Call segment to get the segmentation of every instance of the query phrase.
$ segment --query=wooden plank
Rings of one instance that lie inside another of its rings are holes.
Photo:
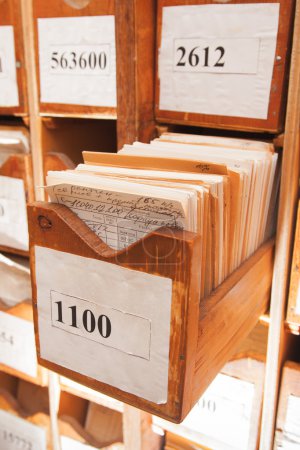
[[[156,119],[160,122],[174,124],[180,124],[218,128],[223,128],[250,131],[264,131],[277,132],[281,131],[284,121],[284,117],[286,98],[286,85],[288,72],[289,58],[289,51],[291,40],[293,9],[294,2],[289,0],[280,0],[280,14],[276,54],[274,65],[267,119],[260,119],[241,117],[236,117],[195,113],[183,111],[173,111],[163,110],[159,108],[160,85],[158,70],[158,58],[162,32],[162,7],[185,5],[205,5],[215,3],[211,0],[159,0],[158,5],[157,30],[157,40],[156,65],[157,69],[156,80]],[[225,5],[249,3],[272,3],[274,0],[228,0]]]
[[[162,436],[153,432],[152,427],[152,419],[151,415],[139,410],[136,408],[126,405],[124,405],[123,422],[123,431],[125,450],[160,450],[162,445]]]
[[[193,381],[193,394],[191,400],[193,406],[216,375],[235,352],[240,344],[255,326],[260,316],[267,310],[269,302],[271,285],[273,262],[273,244],[269,242],[264,245],[238,269],[221,284],[211,296],[200,303],[199,331],[195,369]]]
[[[289,87],[287,112],[285,129],[279,209],[277,227],[276,248],[273,277],[270,314],[270,322],[267,357],[264,400],[260,450],[271,450],[273,446],[273,440],[279,381],[281,370],[284,347],[284,323],[290,264],[292,248],[292,241],[298,197],[299,167],[300,139],[300,13],[300,1],[297,0],[296,7]]]
[[[154,110],[154,73],[155,59],[154,55],[155,49],[155,20],[156,2],[152,0],[115,0],[116,18],[117,75],[117,114],[118,118],[117,123],[118,149],[122,148],[124,144],[130,144],[137,140],[148,143],[155,135]]]
[[[300,208],[298,202],[298,210],[296,227],[294,241],[294,246],[292,263],[291,268],[291,273],[288,302],[287,315],[286,319],[290,328],[299,330],[300,326],[300,293],[299,289],[300,285],[300,276],[299,272],[300,266]]]
[[[122,413],[109,409],[97,404],[93,403],[89,403],[85,423],[85,428],[88,433],[96,439],[100,447],[104,447],[110,445],[114,443],[123,441],[122,420]]]
[[[26,72],[28,79],[28,106],[29,110],[30,138],[30,145],[32,156],[34,162],[33,167],[33,180],[35,188],[35,199],[42,200],[45,198],[43,190],[37,188],[38,186],[42,186],[44,181],[42,149],[41,140],[41,118],[39,117],[38,98],[37,83],[35,63],[34,45],[33,26],[33,22],[32,1],[21,1],[21,8],[23,36],[26,36],[25,55]]]

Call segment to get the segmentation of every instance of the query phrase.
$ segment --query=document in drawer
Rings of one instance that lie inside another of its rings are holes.
[[[103,241],[116,250],[124,248],[142,238],[148,233],[163,226],[179,228],[198,233],[202,238],[201,257],[199,261],[199,276],[201,280],[201,297],[207,295],[260,246],[272,232],[272,226],[278,182],[274,183],[277,164],[277,156],[271,143],[231,138],[166,133],[149,144],[136,142],[132,145],[126,145],[116,154],[84,152],[85,164],[78,165],[74,171],[49,172],[47,178],[47,189],[51,201],[67,206],[83,220]]]

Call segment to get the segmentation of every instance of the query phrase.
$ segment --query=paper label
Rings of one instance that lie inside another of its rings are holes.
[[[159,109],[164,110],[230,116],[266,119],[268,115],[269,101],[276,47],[279,17],[279,3],[252,4],[210,5],[199,5],[164,7],[162,18],[162,37],[159,52],[159,72],[160,86]]]
[[[126,247],[142,238],[150,232],[163,226],[167,226],[186,229],[185,216],[181,203],[162,198],[150,198],[146,196],[86,187],[69,184],[60,184],[53,186],[48,186],[46,189],[50,196],[51,201],[67,206],[98,236],[108,245],[112,248],[119,250]]]
[[[94,16],[90,17],[56,18],[46,18],[38,19],[39,53],[41,102],[113,107],[116,107],[116,61],[115,38],[115,21],[114,16]]]
[[[46,430],[31,423],[25,420],[15,416],[5,411],[0,410],[0,448],[4,450],[46,450]]]
[[[109,263],[36,246],[35,250],[36,266],[38,318],[41,357],[50,361],[97,380],[108,384],[156,403],[167,403],[168,381],[170,324],[172,289],[172,280],[125,268]]]
[[[256,38],[250,39],[240,39],[220,38],[218,39],[175,39],[174,44],[173,70],[180,72],[197,72],[212,73],[253,74],[257,73],[260,41]]]
[[[293,449],[292,445],[300,447],[300,397],[293,395],[289,395],[287,405],[286,415],[282,439],[283,448],[285,449],[289,448],[289,444]]]
[[[33,377],[37,377],[37,364],[35,342],[33,323],[19,318],[3,312],[0,312],[0,362],[5,365]]]
[[[0,176],[0,245],[7,246],[22,250],[28,250],[29,245],[26,203],[25,189],[23,180],[4,176]]]
[[[300,315],[300,280],[299,278],[298,285],[297,294],[295,308],[295,314]]]
[[[149,319],[141,317],[112,308],[72,296],[68,296],[54,291],[50,292],[52,307],[52,326],[97,342],[103,345],[117,349],[130,355],[137,356],[149,360],[151,331],[151,324]],[[131,332],[126,334],[126,340],[118,330],[130,330]]]
[[[17,80],[16,65],[15,55],[14,32],[13,26],[0,26],[0,107],[10,107],[19,106],[19,101]]]
[[[248,443],[250,435],[251,417],[252,407],[255,389],[254,384],[225,375],[219,374],[209,387],[181,425],[195,432],[214,438],[219,442],[223,443],[229,446],[233,449],[239,450],[248,448]]]
[[[61,450],[96,450],[96,448],[86,444],[82,443],[71,438],[65,436],[61,436]]]

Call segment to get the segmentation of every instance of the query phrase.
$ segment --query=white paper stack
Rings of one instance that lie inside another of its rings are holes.
[[[201,295],[205,295],[218,285],[262,244],[271,231],[274,220],[270,219],[269,211],[274,212],[276,194],[274,186],[277,158],[272,144],[247,140],[228,138],[166,133],[149,144],[136,142],[132,145],[125,145],[118,154],[84,152],[85,164],[81,164],[73,171],[49,172],[47,178],[47,189],[51,201],[65,205],[72,210],[111,248],[119,250],[141,239],[148,233],[163,226],[178,228],[198,233],[202,236],[202,256],[199,262],[202,290]]]

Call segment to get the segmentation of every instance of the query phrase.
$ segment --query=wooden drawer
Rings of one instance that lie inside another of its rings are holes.
[[[231,0],[218,4],[210,0],[158,0],[157,33],[156,116],[156,120],[162,122],[241,130],[278,132],[283,128],[286,98],[287,74],[290,52],[294,1],[284,0],[274,3],[270,0],[266,1]]]
[[[0,7],[1,12],[0,17],[0,114],[5,115],[26,115],[28,111],[27,100],[27,91],[24,52],[24,48],[22,24],[21,0],[0,0]]]
[[[34,313],[38,360],[40,364],[91,388],[154,414],[175,422],[181,422],[217,374],[268,307],[273,263],[273,243],[269,242],[264,245],[207,298],[199,303],[200,282],[198,274],[199,255],[201,240],[198,234],[169,229],[162,229],[149,235],[121,252],[116,252],[108,248],[80,219],[64,206],[50,203],[36,203],[29,206],[29,224],[31,243]],[[113,320],[120,325],[121,319],[108,319],[112,313],[110,307],[118,314],[134,312],[134,323],[125,325],[114,337],[115,341],[104,341],[112,335]],[[93,334],[92,339],[81,331],[74,331],[70,326],[75,325],[89,333],[95,332],[96,320],[98,325],[97,334]],[[78,312],[78,320],[74,317],[71,325],[68,311]],[[60,350],[58,355],[55,342],[59,342]],[[149,333],[149,318],[151,322],[151,333]],[[52,342],[54,347],[50,348],[47,343]],[[124,331],[130,326],[130,333]],[[76,303],[68,305],[69,300]],[[90,287],[94,293],[89,294]],[[98,301],[102,309],[98,309]]]
[[[45,0],[33,0],[37,76],[39,85],[40,113],[48,115],[79,117],[116,118],[116,64],[115,47],[114,0],[99,1],[95,0],[55,0],[50,3]]]

